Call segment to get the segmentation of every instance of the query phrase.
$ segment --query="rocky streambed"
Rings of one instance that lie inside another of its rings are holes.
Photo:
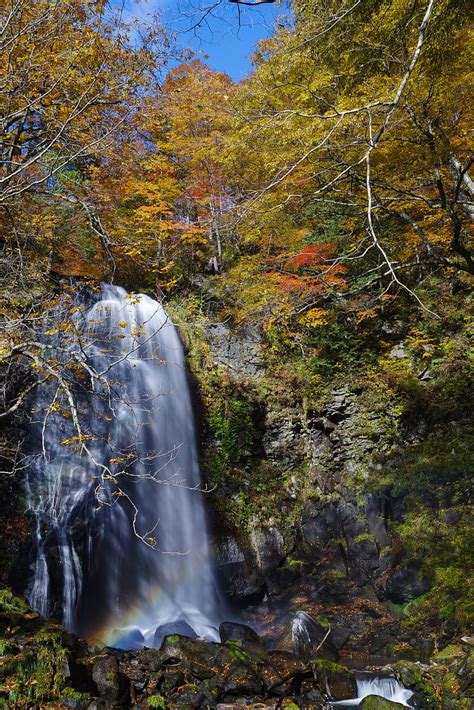
[[[223,710],[246,708],[302,708],[361,707],[367,710],[405,706],[370,693],[386,686],[393,689],[393,697],[418,708],[469,708],[473,698],[471,639],[452,649],[442,661],[425,665],[403,661],[362,677],[334,659],[334,650],[329,636],[305,646],[302,637],[295,636],[296,647],[292,651],[281,648],[268,649],[251,628],[231,622],[222,624],[220,631],[222,643],[215,643],[173,635],[165,637],[160,648],[125,651],[81,640],[31,610],[24,601],[5,590],[0,593],[1,655],[0,707],[7,709],[74,708],[78,710],[107,710],[161,708],[216,708]]]

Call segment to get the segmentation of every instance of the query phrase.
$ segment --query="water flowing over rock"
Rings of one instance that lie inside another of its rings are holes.
[[[380,676],[370,673],[356,673],[357,693],[357,698],[340,702],[333,703],[334,706],[344,706],[342,707],[358,706],[370,708],[382,707],[392,707],[403,706],[410,707],[409,702],[413,695],[413,691],[405,688],[394,677]],[[381,698],[389,702],[385,706]],[[366,697],[368,700],[367,705],[363,702]],[[380,700],[377,706],[377,698]]]
[[[183,349],[175,327],[160,304],[145,295],[128,295],[123,289],[105,284],[99,297],[90,297],[87,306],[81,298],[74,319],[73,334],[66,342],[50,335],[51,358],[66,362],[86,447],[81,449],[70,408],[59,391],[57,381],[49,380],[38,388],[31,427],[32,455],[26,483],[28,505],[36,522],[35,543],[28,597],[32,606],[42,614],[57,616],[70,631],[97,634],[122,648],[142,635],[147,645],[152,645],[157,628],[172,624],[188,627],[199,636],[217,641],[217,627],[223,617],[210,560],[192,408]],[[99,374],[90,386],[75,378],[70,363],[71,357]]]

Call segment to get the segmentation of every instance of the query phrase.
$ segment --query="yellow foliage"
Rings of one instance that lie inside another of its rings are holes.
[[[298,317],[298,322],[302,325],[309,328],[316,328],[327,324],[329,315],[327,310],[319,308],[311,308],[302,315]]]

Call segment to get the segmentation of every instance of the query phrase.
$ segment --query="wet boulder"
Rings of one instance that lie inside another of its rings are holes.
[[[246,647],[251,647],[252,649],[259,650],[263,653],[264,651],[264,646],[262,641],[256,632],[250,627],[246,625],[234,622],[224,622],[219,626],[219,631],[222,643],[229,641],[239,641]]]
[[[338,659],[339,654],[331,638],[331,635],[327,628],[318,623],[315,619],[305,612],[299,610],[282,635],[276,646],[278,650],[287,651],[301,656],[305,658],[323,658],[334,661]]]
[[[192,627],[184,620],[180,619],[175,621],[164,624],[156,629],[154,637],[153,645],[155,648],[159,648],[164,638],[168,636],[176,635],[193,639],[197,637],[197,635]]]
[[[161,684],[161,692],[166,696],[172,693],[173,690],[184,684],[185,678],[183,671],[179,666],[172,665],[170,666],[164,666]]]
[[[325,660],[318,660],[313,663],[314,674],[319,688],[325,697],[329,697],[334,701],[348,700],[357,697],[357,685],[354,673],[344,666]]]
[[[209,642],[199,639],[191,639],[184,637],[173,635],[165,638],[160,650],[164,666],[178,666],[198,680],[206,680],[215,676],[217,684],[222,681],[233,660],[231,655],[224,645]]]
[[[270,527],[266,528],[253,528],[250,536],[251,544],[255,554],[258,567],[264,575],[278,566],[284,560],[286,553],[286,548],[285,541],[281,532],[277,527]]]
[[[363,698],[359,706],[363,710],[394,710],[407,707],[405,705],[400,703],[389,700],[377,695],[370,695]]]
[[[350,638],[353,632],[353,629],[347,626],[337,626],[331,630],[330,636],[334,645],[338,651],[346,645]]]
[[[160,670],[163,660],[163,656],[159,650],[155,649],[144,648],[136,657],[140,665],[148,672],[154,673]]]

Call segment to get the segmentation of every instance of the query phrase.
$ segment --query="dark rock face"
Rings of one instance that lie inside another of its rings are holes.
[[[229,326],[224,323],[213,323],[205,326],[206,333],[212,357],[216,362],[229,368],[237,378],[248,377],[256,377],[263,372],[263,365],[259,351],[261,337],[257,328],[246,327],[241,329],[237,332],[233,332]]]
[[[268,572],[278,567],[285,557],[286,549],[284,538],[280,530],[276,527],[270,527],[266,528],[254,528],[251,533],[251,544],[256,556],[257,564],[263,575]]]
[[[238,605],[244,605],[260,602],[265,593],[265,580],[261,572],[256,566],[254,557],[250,550],[244,551],[238,541],[229,535],[223,538],[215,540],[214,544],[222,588],[228,599]]]
[[[416,562],[409,562],[395,569],[391,574],[387,582],[387,593],[390,600],[396,603],[405,603],[414,599],[429,591],[431,586],[430,581],[427,577],[423,575],[420,569],[420,564]]]

